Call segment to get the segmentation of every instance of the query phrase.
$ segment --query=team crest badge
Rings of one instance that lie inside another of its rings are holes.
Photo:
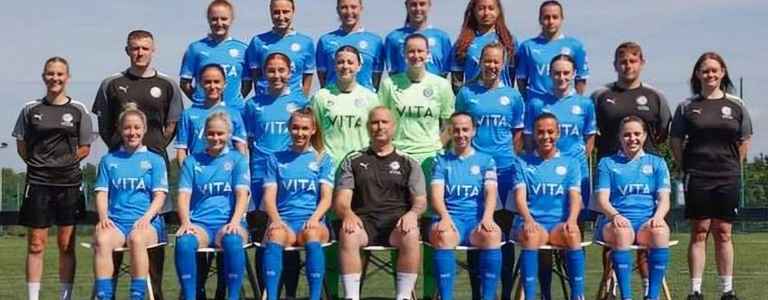
[[[66,113],[62,115],[62,121],[61,125],[70,127],[73,126],[73,115],[69,113]]]
[[[291,51],[295,52],[299,52],[301,49],[301,45],[297,43],[292,43],[290,47]]]
[[[400,165],[399,162],[395,161],[394,161],[390,163],[390,168],[393,170],[398,170],[400,169]]]
[[[430,89],[429,87],[425,89],[424,89],[423,93],[424,97],[431,98],[434,94],[434,92],[431,87]]]
[[[428,38],[428,43],[430,47],[434,47],[437,43],[437,41],[433,38]]]
[[[471,165],[470,171],[472,175],[476,175],[480,174],[480,167],[477,165],[473,165],[472,167]]]
[[[240,56],[240,51],[236,49],[229,49],[229,54],[230,56],[235,58]]]
[[[571,112],[575,115],[581,115],[583,112],[581,108],[582,107],[576,106],[572,106]]]
[[[150,95],[155,98],[160,98],[162,95],[162,90],[158,87],[155,86],[150,89]]]
[[[146,160],[142,160],[140,163],[140,168],[145,171],[151,169],[151,164],[150,162]]]
[[[650,165],[643,165],[641,169],[641,172],[646,175],[651,175],[653,172],[653,167]]]
[[[567,168],[564,166],[557,166],[555,170],[556,174],[562,176],[564,176],[567,172]]]
[[[229,171],[231,171],[233,167],[232,163],[230,162],[225,162],[223,166],[224,170]]]
[[[310,169],[312,171],[317,171],[319,170],[319,166],[318,166],[317,162],[313,161],[308,164],[308,169]]]
[[[360,41],[358,44],[358,46],[362,49],[366,49],[368,48],[368,44],[367,41]]]
[[[637,98],[636,101],[637,104],[643,106],[648,104],[648,100],[645,96],[641,96]]]
[[[358,98],[354,100],[355,105],[359,108],[365,108],[368,104],[367,100],[363,98]]]
[[[570,48],[562,48],[560,52],[560,54],[567,55],[571,55],[572,53],[572,52]]]
[[[505,106],[509,105],[511,101],[509,97],[505,96],[501,96],[499,99],[499,103],[504,106]]]
[[[730,107],[726,106],[725,106],[721,108],[722,118],[725,119],[732,119],[732,110]]]

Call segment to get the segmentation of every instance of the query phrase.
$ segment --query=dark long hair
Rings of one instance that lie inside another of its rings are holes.
[[[702,89],[701,82],[698,78],[696,73],[704,62],[709,59],[717,61],[720,65],[723,70],[724,74],[720,84],[720,88],[723,92],[730,93],[734,90],[734,85],[732,81],[729,76],[728,69],[725,63],[723,58],[718,53],[714,52],[705,52],[699,57],[694,66],[692,72],[691,76],[690,81],[691,90],[694,95],[700,95]]]
[[[465,61],[468,49],[471,43],[475,38],[478,27],[478,23],[474,15],[474,9],[479,0],[470,0],[467,5],[464,14],[464,19],[460,33],[455,44],[456,50],[456,55],[455,59],[460,62]],[[514,37],[510,32],[506,25],[503,7],[500,0],[495,0],[497,8],[499,12],[494,28],[499,38],[500,42],[504,47],[511,64],[514,64],[514,59],[516,50],[515,47]]]

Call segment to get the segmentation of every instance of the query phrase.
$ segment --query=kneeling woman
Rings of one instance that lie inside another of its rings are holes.
[[[571,288],[571,299],[584,299],[584,254],[581,244],[581,234],[577,225],[577,219],[581,206],[581,183],[580,164],[577,159],[561,154],[556,146],[560,135],[558,120],[552,113],[543,113],[534,120],[533,136],[537,145],[534,153],[525,156],[518,172],[523,178],[517,178],[517,187],[514,194],[517,212],[513,225],[513,235],[523,246],[520,259],[522,277],[526,300],[535,299],[536,285],[538,274],[538,248],[546,244],[567,248],[566,257],[566,265]]]
[[[142,143],[146,130],[146,116],[133,104],[129,104],[119,118],[119,126],[122,138],[122,148],[104,156],[101,161],[95,186],[96,196],[96,204],[99,220],[94,232],[95,250],[94,266],[96,295],[97,299],[113,299],[113,250],[126,244],[130,247],[132,280],[130,288],[131,299],[143,299],[146,291],[146,280],[149,268],[149,261],[146,247],[165,239],[164,222],[157,216],[164,203],[168,189],[167,173],[164,160],[160,155],[150,152]]]
[[[204,131],[207,142],[206,151],[191,154],[184,162],[180,172],[178,203],[178,213],[181,225],[176,235],[175,261],[183,298],[187,300],[195,299],[197,279],[196,254],[198,247],[219,247],[223,249],[224,265],[224,273],[227,279],[228,299],[239,299],[239,293],[245,268],[245,253],[242,247],[247,238],[244,215],[248,206],[250,178],[247,157],[236,151],[230,151],[228,146],[231,133],[232,124],[227,113],[220,111],[211,113],[206,119]]]
[[[457,112],[450,117],[453,149],[445,153],[437,156],[431,184],[432,206],[440,220],[433,224],[430,235],[430,241],[436,249],[433,257],[435,269],[438,279],[437,285],[442,299],[447,300],[453,299],[453,276],[455,272],[455,255],[453,249],[458,245],[471,245],[480,248],[478,274],[482,274],[482,299],[496,299],[496,287],[501,269],[501,231],[493,219],[497,198],[497,178],[495,162],[490,155],[476,151],[471,144],[475,134],[475,122],[468,113]]]
[[[321,244],[329,240],[329,232],[323,220],[326,211],[330,208],[334,178],[332,158],[324,150],[322,135],[314,113],[309,107],[292,112],[289,123],[292,144],[288,149],[274,153],[267,165],[264,187],[263,204],[270,222],[264,238],[265,248],[262,258],[262,271],[266,283],[267,299],[278,299],[278,286],[282,270],[282,257],[284,246],[303,245],[307,253],[306,271],[310,298],[314,300],[320,299],[325,265],[325,260]]]
[[[617,154],[601,159],[598,166],[597,204],[603,214],[598,219],[595,234],[596,240],[603,241],[612,247],[611,257],[623,299],[632,299],[631,287],[632,261],[629,248],[634,242],[650,249],[648,258],[649,270],[649,287],[644,299],[659,299],[660,285],[664,276],[669,256],[669,229],[664,219],[669,209],[670,181],[667,165],[663,158],[643,151],[643,147],[648,136],[644,121],[637,116],[628,116],[623,119],[619,128],[619,137],[621,149]]]

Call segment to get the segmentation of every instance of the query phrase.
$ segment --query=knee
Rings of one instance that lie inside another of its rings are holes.
[[[342,228],[339,235],[339,240],[340,248],[349,250],[352,249],[356,249],[360,247],[360,237],[359,233],[355,232],[349,233],[351,232],[345,232]]]
[[[31,255],[41,255],[44,251],[45,247],[45,243],[43,241],[37,240],[30,240],[28,246],[28,253]]]
[[[419,247],[419,243],[420,237],[418,230],[412,230],[394,239],[399,240],[400,248],[405,249],[414,249]],[[394,244],[396,243],[391,243]]]
[[[707,240],[708,232],[706,229],[697,228],[693,228],[692,230],[691,237],[692,242],[704,242]]]
[[[489,232],[487,231],[481,230],[473,233],[473,239],[479,243],[483,245],[490,245],[499,244],[501,241],[501,233],[498,231],[493,231]]]
[[[732,235],[730,230],[719,229],[715,231],[713,236],[714,236],[715,241],[719,243],[726,243],[731,242],[731,235]]]
[[[176,249],[175,247],[177,253],[192,253],[196,252],[199,246],[197,238],[193,235],[189,234],[185,234],[177,238],[176,243]]]
[[[243,244],[243,240],[241,236],[238,234],[227,234],[225,235],[224,235],[221,242],[222,248],[226,251],[235,251],[242,248]]]
[[[282,243],[287,239],[288,235],[287,231],[283,228],[272,228],[274,229],[270,229],[267,233],[267,240],[271,241],[276,242]]]
[[[449,236],[451,232],[433,230],[431,232],[430,230],[429,240],[433,247],[438,249],[443,248],[448,248],[452,246],[449,242],[450,238]]]
[[[146,247],[147,239],[145,235],[140,232],[134,232],[129,236],[128,240],[128,244],[130,248],[141,248]]]
[[[321,238],[321,230],[314,228],[310,229],[307,229],[302,232],[302,237],[304,241],[319,241]]]

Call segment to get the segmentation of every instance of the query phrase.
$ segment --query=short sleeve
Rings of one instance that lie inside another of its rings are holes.
[[[569,163],[567,169],[567,174],[565,180],[564,185],[568,190],[581,191],[581,169],[579,163],[576,159],[568,159]]]
[[[258,58],[259,54],[258,51],[261,49],[258,37],[254,36],[249,43],[246,49],[245,54],[245,62],[249,70],[257,69],[261,66]]]
[[[483,169],[483,174],[484,184],[493,184],[493,185],[497,184],[498,177],[496,165],[495,160],[491,158],[487,160],[485,165]]]
[[[657,127],[658,132],[656,134],[661,140],[665,140],[669,133],[669,127],[672,117],[667,99],[662,92],[656,91],[659,101],[659,115]]]
[[[584,47],[580,42],[575,48],[574,58],[576,65],[576,74],[575,79],[581,79],[585,80],[589,77],[590,73],[587,55],[586,51]]]
[[[445,185],[445,181],[447,176],[446,172],[445,162],[442,155],[439,155],[432,158],[434,161],[432,172],[431,184],[436,184]]]
[[[391,73],[394,69],[395,61],[398,57],[397,48],[396,42],[397,40],[395,36],[396,32],[392,32],[385,37],[384,45],[385,57],[385,66],[389,69]]]
[[[28,111],[26,105],[20,112],[18,116],[14,127],[12,132],[12,136],[16,138],[17,140],[22,141],[24,140],[24,136],[26,132],[27,124],[26,116]]]
[[[231,115],[233,126],[232,141],[237,142],[247,145],[247,135],[245,127],[244,121],[240,112],[235,110],[230,110],[229,113]]]
[[[334,166],[333,159],[326,153],[322,153],[323,156],[320,163],[319,170],[319,180],[318,180],[321,184],[325,184],[333,188],[334,182]]]
[[[178,192],[185,192],[192,193],[194,182],[194,172],[196,161],[193,156],[191,156],[184,160],[182,167],[180,171],[178,183]]]
[[[94,190],[99,191],[108,192],[109,188],[109,179],[110,175],[109,172],[108,159],[109,155],[105,155],[101,160],[99,164],[98,169],[96,180],[94,184]]]
[[[463,72],[466,58],[465,57],[464,61],[460,60],[456,57],[457,49],[458,44],[454,44],[450,53],[450,60],[451,62],[450,67],[450,71],[455,72]]]
[[[176,122],[179,118],[181,114],[184,109],[184,107],[181,89],[177,83],[168,78],[167,80],[171,86],[173,90],[172,96],[170,100],[168,111],[166,118],[166,125]]]
[[[684,115],[685,107],[687,101],[680,104],[677,108],[674,115],[671,124],[670,133],[670,137],[683,139],[687,134],[687,120]]]
[[[526,110],[524,101],[522,97],[518,92],[514,92],[512,99],[512,105],[510,105],[512,112],[512,118],[511,123],[513,128],[520,129],[524,128],[525,112]]]
[[[440,70],[442,74],[448,74],[451,70],[451,62],[453,61],[451,53],[452,49],[452,44],[450,39],[447,34],[443,34],[441,40],[442,45],[441,46],[442,53],[441,54],[442,64],[441,62],[442,69]]]
[[[670,174],[666,162],[662,158],[658,157],[656,160],[656,167],[654,168],[656,184],[657,188],[657,192],[670,192],[671,190]]]
[[[441,97],[441,107],[440,118],[445,120],[449,118],[454,113],[455,103],[455,97],[450,85],[450,84],[447,80],[440,78],[442,79],[442,83],[440,87]]]
[[[80,112],[78,144],[82,146],[86,145],[90,145],[93,141],[95,137],[93,134],[93,127],[92,123],[91,118],[85,107],[78,103],[76,106]]]
[[[455,111],[458,112],[467,112],[468,108],[466,103],[467,99],[467,89],[466,87],[462,87],[456,95],[455,104]]]
[[[533,134],[533,127],[537,112],[539,108],[540,104],[539,104],[537,99],[530,99],[527,103],[526,108],[524,114],[524,134]]]
[[[391,94],[392,81],[391,77],[387,77],[382,80],[379,87],[378,94],[379,102],[384,106],[391,109],[395,109],[391,106],[393,105],[392,100]]]
[[[183,112],[179,121],[178,122],[177,127],[175,147],[177,149],[187,149],[191,144],[190,135],[191,137],[190,131],[192,127],[191,121],[189,117],[189,110]]]
[[[385,59],[386,55],[383,42],[380,37],[376,36],[376,42],[377,48],[375,52],[375,55],[373,63],[373,72],[383,72],[383,71],[385,67]]]
[[[741,139],[744,140],[748,139],[752,136],[753,132],[751,118],[747,110],[745,104],[744,106],[742,102],[741,108],[742,112],[742,117],[739,130]]]
[[[277,185],[278,175],[278,163],[276,157],[273,155],[268,155],[264,172],[264,176],[262,180],[264,187],[269,186]]]
[[[518,49],[516,56],[516,61],[517,65],[515,71],[515,75],[517,79],[526,80],[529,76],[528,71],[529,73],[529,59],[527,47],[527,43],[523,43]]]
[[[151,173],[152,181],[152,192],[157,192],[158,191],[168,193],[169,189],[168,184],[168,180],[167,171],[165,163],[161,157],[157,156],[152,156],[152,169]]]
[[[248,163],[248,159],[244,156],[238,154],[235,161],[235,165],[233,169],[231,177],[233,181],[232,185],[235,186],[235,189],[244,190],[250,190],[250,183],[251,181],[249,168]]]
[[[585,97],[583,102],[585,107],[584,111],[585,111],[584,121],[583,128],[583,136],[585,137],[596,134],[597,132],[596,114],[594,105],[592,101]]]
[[[598,165],[597,172],[597,181],[596,192],[610,192],[611,186],[611,171],[609,166],[611,158],[609,157],[605,157],[600,160]]]
[[[328,68],[328,63],[326,57],[325,49],[324,44],[325,44],[324,39],[322,36],[318,41],[317,47],[315,53],[315,58],[316,68],[318,72],[326,72]]]
[[[410,166],[410,172],[408,175],[408,183],[409,189],[412,195],[416,197],[422,196],[426,196],[426,180],[420,165],[417,161],[412,158],[407,157],[408,162]]]
[[[185,52],[182,59],[180,70],[180,77],[184,79],[191,79],[195,78],[196,74],[197,73],[195,69],[197,65],[197,61],[195,53],[191,44]]]
[[[352,160],[350,157],[351,154],[345,157],[340,166],[336,180],[335,190],[354,190],[355,186],[355,181],[354,174],[352,166]]]
[[[304,67],[303,74],[310,74],[310,75],[314,73],[317,67],[316,65],[315,48],[314,42],[310,39],[308,39],[305,50],[305,63]]]

